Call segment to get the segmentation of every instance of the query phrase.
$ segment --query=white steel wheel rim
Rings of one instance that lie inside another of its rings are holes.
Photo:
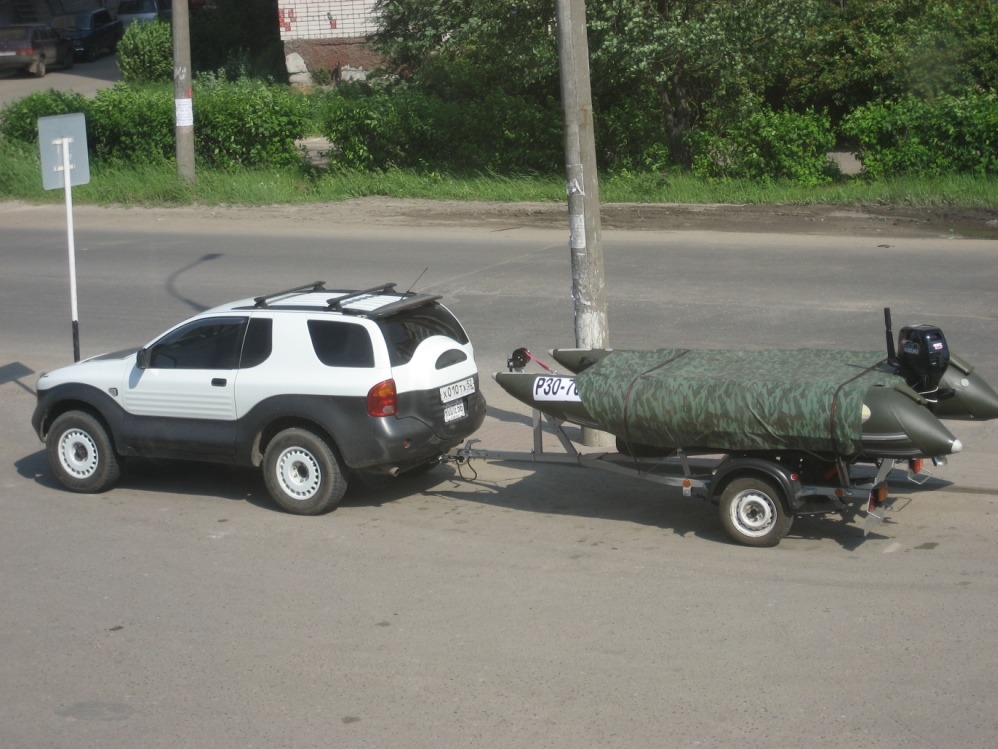
[[[278,458],[276,468],[278,480],[283,491],[290,498],[301,501],[310,499],[318,492],[322,478],[320,467],[314,456],[309,452],[299,447],[294,447],[282,451]]]
[[[76,478],[81,479],[89,478],[95,474],[99,466],[99,454],[97,444],[86,431],[79,429],[72,429],[64,432],[59,441],[58,453],[61,465],[66,472]]]
[[[743,534],[750,537],[762,537],[772,528],[776,521],[777,511],[774,500],[763,493],[753,490],[739,492],[731,506],[730,513],[731,519],[736,528]]]

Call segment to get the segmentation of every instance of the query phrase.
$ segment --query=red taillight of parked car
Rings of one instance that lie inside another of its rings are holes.
[[[390,379],[377,384],[370,389],[367,396],[367,408],[369,416],[378,417],[391,416],[397,414],[398,403],[396,385],[394,380]]]

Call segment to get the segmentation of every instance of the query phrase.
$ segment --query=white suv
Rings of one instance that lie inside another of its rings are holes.
[[[103,492],[114,485],[120,474],[120,458],[131,456],[189,459],[262,467],[267,488],[279,506],[296,514],[321,514],[334,508],[343,496],[350,474],[394,475],[431,466],[480,426],[486,413],[472,346],[459,320],[432,295],[396,291],[394,283],[360,291],[330,291],[320,282],[239,301],[205,311],[174,327],[141,349],[101,355],[40,376],[32,425],[46,445],[50,466],[61,484],[77,492]]]

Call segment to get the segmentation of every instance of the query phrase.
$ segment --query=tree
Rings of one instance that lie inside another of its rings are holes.
[[[813,22],[818,0],[590,0],[588,7],[594,102],[601,113],[610,104],[653,94],[674,158],[689,163],[684,137],[695,122],[709,116],[722,119],[736,117],[748,107],[756,106],[763,92],[801,46],[808,24]],[[533,96],[554,96],[557,92],[556,41],[552,31],[554,0],[511,0],[499,4],[488,0],[438,0],[429,3],[412,0],[380,0],[381,26],[375,42],[389,58],[392,71],[434,85],[463,68],[479,86],[496,86]]]
[[[805,55],[789,61],[785,83],[790,101],[801,106],[813,106],[831,111],[835,119],[868,102],[887,101],[910,93],[923,98],[975,88],[998,89],[998,4],[991,0],[825,0],[818,23],[809,29]]]

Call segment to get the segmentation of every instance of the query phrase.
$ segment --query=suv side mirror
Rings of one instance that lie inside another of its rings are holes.
[[[140,369],[148,369],[150,362],[150,350],[147,348],[142,348],[138,350],[136,360],[136,366]]]

